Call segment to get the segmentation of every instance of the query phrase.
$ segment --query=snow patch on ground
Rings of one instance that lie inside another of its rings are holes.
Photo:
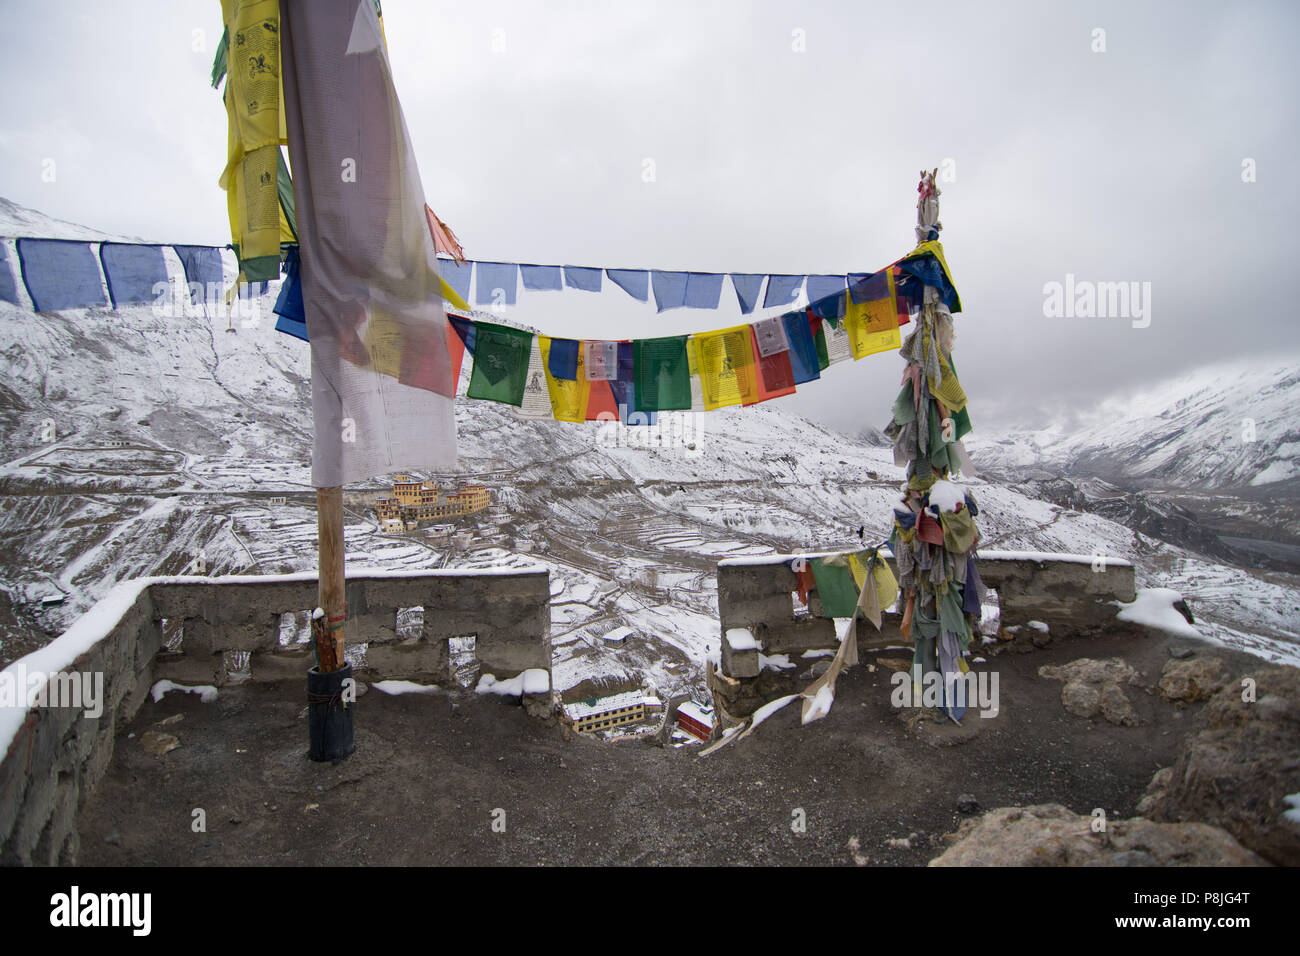
[[[211,685],[183,685],[167,680],[161,680],[152,685],[151,692],[152,698],[155,703],[161,701],[165,694],[171,691],[175,691],[198,694],[202,703],[210,703],[216,700],[218,696],[218,691],[216,687]]]
[[[491,693],[500,695],[519,696],[523,694],[544,694],[550,691],[550,677],[546,670],[538,668],[529,668],[515,677],[503,681],[490,674],[482,674],[474,691],[479,694]]]
[[[1201,638],[1199,631],[1185,619],[1173,605],[1184,598],[1178,591],[1167,588],[1142,588],[1137,591],[1136,599],[1130,604],[1111,602],[1121,608],[1117,616],[1120,620],[1164,631],[1180,637]]]
[[[441,689],[436,685],[424,685],[406,680],[383,680],[373,682],[370,686],[383,693],[390,695],[413,694],[436,694]]]

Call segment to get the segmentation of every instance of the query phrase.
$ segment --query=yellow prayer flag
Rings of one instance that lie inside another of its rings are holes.
[[[470,312],[471,308],[451,286],[440,276],[439,278],[442,296],[446,302],[453,307],[465,312]]]
[[[872,577],[881,610],[884,611],[894,604],[898,597],[899,593],[898,583],[886,560],[877,551],[878,559],[872,569]]]
[[[848,295],[843,326],[848,334],[854,360],[873,353],[901,348],[901,334],[898,324],[895,286],[892,270],[886,273],[888,296],[859,303],[853,302],[852,294]]]
[[[577,378],[571,381],[552,376],[549,366],[549,355],[552,337],[537,336],[554,419],[560,421],[582,422],[586,419],[590,385],[585,379],[585,371],[581,342],[578,351]]]
[[[867,574],[865,562],[861,559],[857,553],[849,554],[849,566],[856,586],[860,592],[867,578]]]
[[[927,379],[934,397],[940,400],[949,411],[954,413],[962,411],[967,405],[967,397],[950,362],[941,349],[935,345],[938,353],[942,379],[937,386],[933,378]]]
[[[694,357],[702,387],[706,410],[712,410],[727,406],[758,401],[750,327],[746,324],[725,329],[696,334],[693,338]]]
[[[227,56],[227,80],[223,98],[228,114],[228,160],[218,183],[227,191],[231,234],[242,264],[240,280],[252,281],[278,278],[280,243],[295,241],[279,203],[278,180],[279,146],[288,141],[284,130],[280,60],[280,21],[278,0],[222,0],[222,17],[230,38]]]

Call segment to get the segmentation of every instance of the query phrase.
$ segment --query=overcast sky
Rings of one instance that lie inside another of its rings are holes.
[[[872,272],[913,248],[917,172],[941,165],[943,244],[963,300],[954,353],[977,428],[1031,423],[1219,358],[1300,355],[1300,334],[1290,293],[1296,260],[1300,6],[1294,3],[1048,3],[668,2],[385,0],[384,20],[395,77],[430,204],[457,233],[472,259],[675,270],[804,273]],[[0,60],[0,195],[60,218],[153,241],[228,243],[225,196],[215,185],[226,155],[226,114],[207,78],[221,27],[218,0],[4,2]],[[675,310],[657,315],[607,282],[604,294],[522,292],[511,317],[554,335],[617,338],[684,333],[731,325],[741,317],[727,282],[721,311]],[[885,424],[902,365],[894,352],[834,367],[782,404],[845,431]],[[1044,316],[1044,284],[1077,281],[1151,283],[1147,319]],[[42,182],[42,163],[56,160],[55,182]],[[1256,182],[1242,182],[1246,160],[1253,160]]]

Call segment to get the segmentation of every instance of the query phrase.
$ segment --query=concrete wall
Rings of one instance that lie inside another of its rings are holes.
[[[16,708],[13,716],[22,720],[0,763],[0,864],[75,864],[80,841],[75,826],[77,812],[90,796],[111,761],[117,728],[130,721],[143,702],[152,682],[153,657],[160,645],[161,635],[148,589],[142,587],[116,620],[106,623],[104,636],[68,661],[64,671],[103,676],[103,711],[98,717],[88,717],[84,708],[65,707]],[[38,652],[12,664],[8,672],[37,657]]]
[[[251,680],[303,682],[312,661],[310,646],[280,647],[280,615],[315,607],[318,583],[312,574],[265,577],[145,579],[121,585],[56,641],[10,666],[8,674],[19,668],[103,676],[103,713],[89,718],[83,707],[4,708],[0,746],[0,864],[73,864],[78,856],[76,817],[111,762],[116,734],[136,714],[156,680],[221,685],[227,681],[226,651],[248,651]],[[447,638],[474,634],[481,671],[505,680],[531,667],[551,671],[548,570],[499,572],[450,571],[413,574],[357,573],[348,579],[348,643],[369,642],[366,665],[358,677],[442,681],[448,678]],[[396,620],[398,608],[425,607],[422,633],[402,641],[398,638]],[[161,620],[182,621],[183,639],[178,652],[163,649]],[[533,714],[548,710],[535,701],[524,700]]]
[[[815,590],[809,592],[809,615],[795,616],[793,598],[798,583],[790,563],[797,555],[774,555],[721,561],[718,566],[718,604],[722,639],[720,669],[711,675],[710,684],[721,713],[733,718],[746,716],[767,701],[801,689],[795,676],[800,668],[782,673],[759,670],[759,655],[790,654],[792,662],[806,650],[834,650],[837,646],[832,620],[822,617],[821,601]],[[1053,638],[1091,635],[1106,627],[1119,611],[1110,601],[1131,602],[1136,597],[1133,565],[1110,558],[1101,571],[1089,558],[993,551],[981,552],[977,567],[986,586],[998,592],[1002,626],[1023,625],[1034,619],[1048,623]],[[870,649],[903,645],[899,614],[884,613],[881,630],[860,622],[858,629],[859,648]],[[725,637],[730,628],[747,628],[757,641],[757,649],[735,649]]]
[[[1002,627],[1024,625],[1031,619],[1046,622],[1055,636],[1086,636],[1097,633],[1113,621],[1118,611],[1111,601],[1133,602],[1136,596],[1134,568],[1131,563],[1109,559],[1104,563],[1052,557],[1031,558],[1009,553],[990,552],[982,555],[977,563],[980,575],[987,586],[998,591]]]

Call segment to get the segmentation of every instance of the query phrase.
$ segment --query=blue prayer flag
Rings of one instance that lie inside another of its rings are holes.
[[[686,307],[705,309],[716,309],[719,304],[724,275],[716,273],[701,273],[693,272],[688,275],[686,288],[685,303]]]
[[[302,325],[304,334],[297,336],[305,340],[305,315],[300,274],[300,264],[297,246],[290,246],[287,252],[285,262],[286,275],[281,287],[280,293],[273,308],[274,313]],[[280,331],[287,331],[291,334],[297,335],[297,331],[291,331],[278,322],[276,328]]]
[[[949,283],[947,275],[934,254],[927,253],[915,258],[905,259],[896,263],[904,272],[917,277],[926,285],[932,286],[940,290],[941,301],[954,313],[961,311],[960,301],[956,289]]]
[[[124,305],[153,302],[158,296],[153,287],[158,283],[168,284],[168,273],[161,246],[105,242],[100,245],[100,255],[113,307],[118,308]]]
[[[764,300],[764,308],[775,306],[788,305],[796,301],[799,289],[803,282],[805,277],[800,275],[770,275]]]
[[[285,333],[305,341],[309,341],[305,322],[299,321],[282,314],[279,314],[275,328],[279,332]]]
[[[688,276],[687,272],[667,272],[656,270],[651,274],[651,281],[658,312],[685,306]]]
[[[760,274],[731,274],[732,283],[735,290],[742,314],[751,314],[757,304],[758,296],[763,284],[764,276]]]
[[[207,290],[210,284],[219,289],[224,285],[224,277],[221,250],[216,247],[181,245],[172,245],[182,264],[187,282],[190,286],[191,300],[194,304],[200,304],[207,299]]]
[[[490,305],[499,302],[505,305],[512,305],[516,303],[518,268],[516,263],[490,262],[479,261],[477,264],[476,303]],[[498,299],[496,290],[501,290],[503,298]]]
[[[849,293],[854,303],[859,304],[889,297],[888,273],[884,271],[872,274],[868,274],[859,278],[849,286]]]
[[[470,300],[470,288],[473,271],[473,262],[469,260],[460,265],[451,259],[437,259],[437,267],[441,278],[468,304]]]
[[[601,292],[601,268],[569,266],[563,266],[566,286],[584,291]]]
[[[846,277],[842,275],[809,275],[807,279],[806,289],[809,302],[814,303],[844,291],[846,287]]]
[[[615,403],[618,408],[619,418],[622,424],[630,426],[653,425],[657,423],[657,412],[638,410],[636,406],[636,391],[634,382],[629,380],[609,381]],[[622,346],[629,343],[620,343],[620,368],[622,365]]]
[[[529,290],[546,291],[557,291],[563,289],[561,268],[557,266],[521,264],[520,268],[524,288]]]
[[[820,378],[820,369],[816,345],[806,312],[791,312],[782,316],[783,324],[790,344],[789,355],[795,384],[802,384]]]
[[[645,270],[605,269],[606,275],[617,285],[635,299],[642,302],[648,302],[649,272]]]
[[[580,344],[579,340],[551,338],[548,360],[549,372],[554,378],[568,380],[576,380]]]
[[[104,294],[99,264],[88,243],[67,240],[22,238],[16,241],[23,280],[36,312],[105,306],[109,303]]]
[[[447,318],[464,344],[466,349],[472,356],[475,352],[476,340],[476,324],[473,320],[452,314],[448,314]]]
[[[831,322],[833,326],[846,314],[847,306],[847,294],[844,290],[838,293],[813,302],[810,308],[815,316]]]

